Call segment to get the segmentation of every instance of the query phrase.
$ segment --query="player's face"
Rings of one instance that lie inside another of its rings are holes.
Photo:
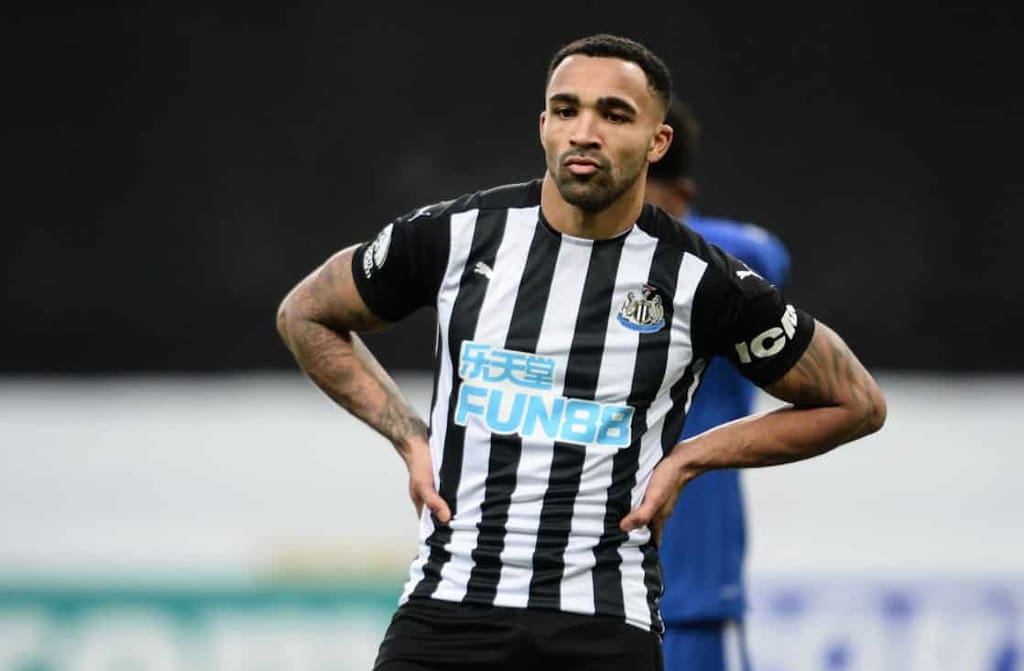
[[[601,211],[628,190],[644,173],[647,163],[661,157],[671,140],[671,129],[661,123],[664,113],[661,103],[649,86],[646,75],[639,65],[621,59],[573,55],[562,61],[552,74],[546,93],[546,107],[541,116],[541,140],[545,151],[547,167],[562,197],[568,202],[586,211]]]

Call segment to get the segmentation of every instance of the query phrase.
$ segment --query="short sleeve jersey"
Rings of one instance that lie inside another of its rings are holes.
[[[747,378],[762,386],[778,379],[797,361],[811,339],[814,319],[785,302],[779,292],[756,273],[649,204],[632,227],[614,239],[592,240],[563,235],[549,225],[540,209],[540,181],[499,187],[419,209],[390,222],[375,238],[356,249],[352,268],[357,288],[369,309],[383,319],[397,321],[420,307],[435,306],[438,320],[430,441],[439,493],[452,509],[453,519],[444,525],[423,513],[419,546],[402,599],[425,598],[614,616],[641,628],[662,631],[658,605],[662,589],[657,553],[648,529],[622,533],[618,522],[641,501],[654,467],[677,440],[709,357],[727,356]]]

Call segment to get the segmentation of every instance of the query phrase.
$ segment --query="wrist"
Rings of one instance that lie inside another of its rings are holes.
[[[393,441],[393,445],[400,456],[408,467],[416,461],[430,455],[429,443],[425,436],[418,435],[413,435]]]
[[[697,452],[695,444],[691,441],[677,443],[666,458],[671,460],[673,469],[676,474],[680,486],[683,486],[704,472],[704,468],[700,466],[695,457]]]

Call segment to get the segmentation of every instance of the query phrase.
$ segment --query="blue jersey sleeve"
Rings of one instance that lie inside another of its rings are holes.
[[[706,217],[693,214],[684,219],[684,223],[708,241],[747,264],[749,268],[777,287],[782,288],[788,279],[790,264],[790,258],[787,250],[779,238],[760,226],[725,219]]]

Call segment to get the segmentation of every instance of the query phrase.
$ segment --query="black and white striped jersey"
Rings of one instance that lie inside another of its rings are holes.
[[[438,491],[454,513],[449,524],[439,524],[426,512],[421,519],[420,548],[401,599],[422,598],[611,615],[648,630],[662,631],[658,607],[662,587],[657,553],[647,528],[623,533],[618,522],[641,501],[655,465],[676,442],[706,363],[713,355],[725,355],[748,377],[761,386],[778,378],[794,364],[810,341],[814,320],[786,303],[774,287],[658,209],[647,205],[633,228],[610,240],[579,239],[559,233],[543,219],[538,181],[492,189],[423,208],[395,220],[353,255],[354,281],[368,307],[380,317],[395,322],[421,306],[436,306],[438,321],[430,441]]]

